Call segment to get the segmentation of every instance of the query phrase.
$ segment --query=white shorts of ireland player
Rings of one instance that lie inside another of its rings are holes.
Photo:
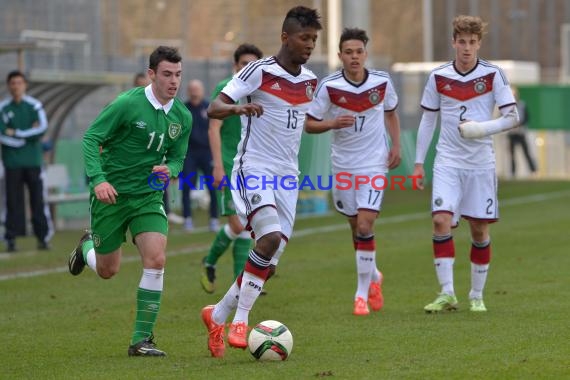
[[[286,240],[290,238],[293,228],[296,212],[296,206],[298,195],[297,177],[293,176],[279,177],[274,175],[263,174],[257,171],[237,170],[232,171],[231,185],[232,184],[231,192],[236,211],[242,224],[248,229],[250,228],[249,219],[254,212],[264,206],[273,207],[276,209],[279,220],[281,234],[285,236]],[[256,240],[260,238],[257,231],[253,231],[255,235]]]
[[[494,222],[498,220],[499,216],[497,197],[497,180],[495,169],[462,169],[442,166],[434,167],[432,201],[432,213],[447,212],[453,214],[452,226],[457,227],[460,216],[468,219],[485,220],[490,222]]]
[[[349,217],[356,216],[361,209],[380,212],[384,191],[390,184],[385,172],[371,170],[366,172],[356,174],[347,172],[334,173],[333,190],[333,200],[336,210],[340,213]]]

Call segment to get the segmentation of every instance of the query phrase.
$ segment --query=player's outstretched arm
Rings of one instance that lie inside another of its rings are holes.
[[[468,121],[463,123],[458,126],[459,131],[462,137],[468,139],[474,139],[489,136],[512,129],[519,126],[519,116],[515,104],[501,108],[502,116],[496,119],[482,122]]]
[[[263,113],[263,109],[260,105],[253,103],[241,104],[237,104],[230,97],[223,93],[221,93],[217,98],[210,103],[207,112],[209,118],[220,119],[224,119],[232,115],[261,116]]]

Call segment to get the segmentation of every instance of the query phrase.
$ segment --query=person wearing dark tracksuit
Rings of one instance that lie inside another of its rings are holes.
[[[49,208],[45,200],[45,193],[44,180],[42,138],[48,127],[46,115],[41,102],[30,96],[26,95],[27,82],[24,74],[18,71],[12,71],[8,75],[6,80],[10,95],[0,103],[0,143],[2,147],[2,159],[5,171],[6,216],[5,225],[5,238],[8,251],[16,251],[15,238],[26,235],[26,217],[24,187],[27,187],[29,198],[33,231],[38,241],[38,249],[49,249],[48,243],[53,234],[53,228]]]

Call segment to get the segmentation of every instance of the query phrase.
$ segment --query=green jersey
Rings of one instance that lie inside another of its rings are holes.
[[[0,125],[0,143],[2,146],[2,160],[5,167],[14,169],[19,168],[41,167],[43,163],[43,152],[41,138],[47,130],[48,126],[46,115],[41,102],[32,97],[25,95],[20,102],[15,102],[12,97],[0,102],[0,117],[3,121]],[[13,129],[15,133],[11,136],[6,135],[6,129]]]
[[[121,194],[143,194],[158,190],[149,185],[153,166],[165,163],[169,168],[171,177],[176,177],[182,169],[192,125],[192,116],[182,102],[175,98],[163,107],[154,97],[151,86],[135,88],[119,95],[112,103],[105,107],[89,128],[83,139],[83,150],[87,175],[90,180],[91,192],[96,185],[107,181]]]
[[[241,138],[241,121],[239,116],[235,115],[224,119],[220,130],[221,146],[221,152],[224,168],[233,168],[233,160],[236,154],[238,145]],[[213,92],[211,99],[215,99],[226,85],[233,77],[229,77],[219,82]],[[228,176],[232,173],[226,173]]]

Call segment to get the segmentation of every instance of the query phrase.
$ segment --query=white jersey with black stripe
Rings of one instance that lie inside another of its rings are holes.
[[[332,135],[331,154],[333,171],[337,173],[342,171],[377,170],[384,172],[388,170],[387,166],[389,146],[384,119],[384,111],[394,111],[398,104],[398,98],[389,75],[384,71],[366,70],[366,76],[363,82],[359,84],[355,84],[346,78],[342,69],[324,78],[319,84],[315,93],[315,97],[307,113],[312,117],[318,120],[322,120],[326,117],[333,119],[343,115],[353,115],[355,119],[355,126],[333,130]]]
[[[468,72],[460,73],[456,68],[453,60],[433,70],[430,74],[424,90],[421,105],[424,109],[432,111],[440,111],[441,117],[441,127],[439,139],[436,146],[437,154],[435,164],[459,168],[472,169],[495,168],[495,159],[492,136],[475,139],[465,139],[460,136],[457,126],[463,121],[487,121],[493,119],[495,106],[502,108],[516,103],[507,79],[501,68],[479,58],[476,66]]]
[[[256,103],[263,107],[263,115],[259,117],[253,117],[241,116],[242,132],[237,154],[234,160],[234,170],[251,169],[269,174],[282,175],[298,175],[298,155],[305,118],[305,115],[317,84],[317,78],[311,71],[304,67],[296,74],[290,73],[281,66],[275,57],[270,57],[251,62],[233,77],[231,81],[221,91],[235,101],[242,103]]]

